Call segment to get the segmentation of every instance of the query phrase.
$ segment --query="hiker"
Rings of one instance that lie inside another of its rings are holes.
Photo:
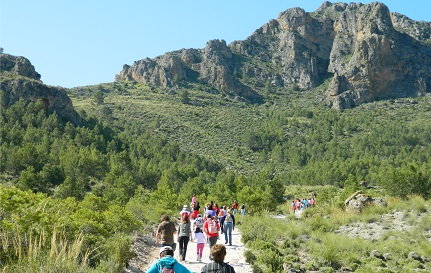
[[[234,200],[234,203],[232,205],[233,215],[235,215],[237,213],[238,209],[238,204],[237,200]]]
[[[226,215],[226,206],[221,206],[221,207],[218,214],[219,218]]]
[[[162,273],[163,268],[172,268],[174,272],[179,273],[192,273],[192,271],[188,270],[186,267],[179,263],[173,258],[174,252],[174,250],[169,246],[165,246],[160,249],[159,254],[159,260],[154,263],[146,272],[147,273]]]
[[[315,205],[315,199],[313,198],[312,199],[311,197],[310,204],[313,208]]]
[[[180,219],[182,219],[186,214],[187,216],[190,220],[190,211],[188,209],[188,205],[184,205],[181,211],[180,212]]]
[[[196,201],[194,207],[193,206],[193,211],[192,218],[195,219],[198,217],[200,210],[200,206],[199,201]]]
[[[224,245],[220,244],[215,244],[211,249],[211,255],[213,262],[211,262],[207,264],[201,269],[201,273],[213,273],[217,272],[230,273],[235,273],[235,271],[233,267],[227,263],[224,262],[224,261],[226,254],[226,248]]]
[[[234,230],[235,224],[235,218],[232,214],[230,210],[227,210],[227,215],[225,216],[224,223],[224,228],[225,244],[228,244],[228,242],[231,247],[232,245],[232,231]]]
[[[163,214],[161,218],[161,222],[158,227],[155,240],[155,242],[156,246],[159,242],[159,236],[160,238],[160,244],[163,246],[169,246],[173,248],[173,250],[175,250],[174,241],[174,235],[177,231],[174,223],[170,221],[169,215]]]
[[[217,215],[218,217],[219,211],[220,210],[219,207],[217,203],[216,202],[213,206],[214,215]]]
[[[296,210],[296,205],[294,200],[291,204],[291,208],[294,214],[295,214]]]
[[[218,218],[221,230],[221,232],[219,233],[223,234],[224,232],[224,221],[227,213],[225,212],[227,211],[223,211],[223,213],[221,209],[219,215],[219,217]]]
[[[210,213],[207,215],[207,219],[204,224],[204,232],[206,235],[209,245],[210,248],[217,243],[220,228],[219,223],[215,220],[213,218]],[[210,254],[210,259],[212,259],[211,256]]]
[[[179,260],[181,261],[185,261],[188,243],[192,236],[191,231],[191,224],[188,216],[184,215],[181,222],[180,221],[178,232],[178,238],[177,238],[179,245]]]
[[[196,251],[197,255],[197,259],[195,259],[199,262],[201,261],[203,252],[204,244],[205,246],[206,240],[205,236],[203,233],[201,228],[200,227],[196,227],[195,231],[195,235],[193,239],[197,243],[197,247]]]
[[[205,213],[205,220],[207,220],[208,218],[212,218],[216,215],[214,215],[214,212],[208,205],[208,207]]]
[[[240,206],[242,207],[240,209],[242,216],[245,216],[246,212],[246,207],[244,203]]]
[[[203,219],[201,214],[198,214],[196,219],[195,217],[195,220],[193,224],[193,229],[197,229],[195,228],[198,227],[202,230],[203,229],[204,219]]]

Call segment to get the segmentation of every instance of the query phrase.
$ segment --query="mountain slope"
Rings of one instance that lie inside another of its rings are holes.
[[[355,3],[348,4],[324,2],[319,9],[312,13],[305,12],[302,8],[293,8],[281,13],[276,20],[272,20],[257,30],[244,41],[235,41],[228,45],[222,40],[210,40],[204,49],[184,49],[168,53],[153,59],[136,60],[132,66],[124,65],[123,69],[116,77],[116,81],[134,81],[156,86],[170,87],[182,82],[198,82],[206,84],[218,92],[242,97],[251,102],[262,102],[265,84],[270,83],[273,87],[309,89],[320,85],[327,79],[332,79],[326,93],[326,103],[337,109],[345,109],[378,99],[418,96],[430,92],[431,87],[431,70],[430,23],[413,21],[397,13],[391,13],[384,4],[376,2],[366,5]]]

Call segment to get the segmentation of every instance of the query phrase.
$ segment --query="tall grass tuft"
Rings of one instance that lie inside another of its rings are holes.
[[[67,273],[78,272],[88,272],[87,267],[89,255],[89,251],[83,252],[83,238],[82,234],[77,235],[73,241],[69,242],[66,238],[66,233],[63,231],[59,232],[54,228],[50,239],[50,244],[46,245],[47,240],[46,233],[43,229],[38,236],[24,233],[9,234],[8,237],[2,236],[2,247],[5,243],[12,242],[7,253],[13,253],[14,256],[7,260],[1,272],[4,273],[15,273],[42,272],[47,273],[62,272]]]

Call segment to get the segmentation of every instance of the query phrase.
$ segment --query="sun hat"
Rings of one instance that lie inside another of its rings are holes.
[[[188,205],[184,205],[183,207],[183,211],[185,209],[188,209]]]

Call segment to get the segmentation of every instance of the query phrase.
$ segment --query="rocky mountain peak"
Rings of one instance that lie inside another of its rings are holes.
[[[292,8],[280,13],[278,17],[263,25],[243,41],[234,41],[228,45],[222,40],[210,40],[204,49],[188,49],[167,53],[160,57],[138,61],[131,66],[125,66],[115,81],[130,80],[165,86],[173,85],[181,81],[198,81],[210,85],[217,90],[253,101],[260,101],[265,83],[269,80],[275,86],[288,89],[295,87],[306,89],[317,87],[328,80],[329,84],[326,92],[328,105],[337,109],[353,107],[366,102],[381,99],[422,95],[431,91],[431,26],[429,22],[417,22],[397,13],[391,13],[386,5],[376,2],[368,4],[354,3],[331,3],[326,1],[314,12],[309,13],[300,8]]]
[[[0,54],[0,62],[1,66],[0,75],[0,88],[4,95],[2,98],[5,101],[1,102],[6,106],[10,105],[16,102],[21,98],[33,102],[41,101],[45,107],[46,110],[51,113],[55,112],[65,121],[69,121],[76,125],[80,123],[80,117],[74,109],[71,100],[68,96],[64,88],[48,86],[44,84],[40,81],[41,75],[35,71],[34,67],[29,60],[23,57],[15,56],[7,54]]]
[[[41,77],[42,76],[38,73],[37,73],[34,67],[29,60],[23,57],[19,56],[15,56],[8,54],[0,54],[0,60],[1,58],[0,67],[0,71],[5,72],[3,71],[7,71],[13,74],[30,78],[35,80],[40,81]]]

